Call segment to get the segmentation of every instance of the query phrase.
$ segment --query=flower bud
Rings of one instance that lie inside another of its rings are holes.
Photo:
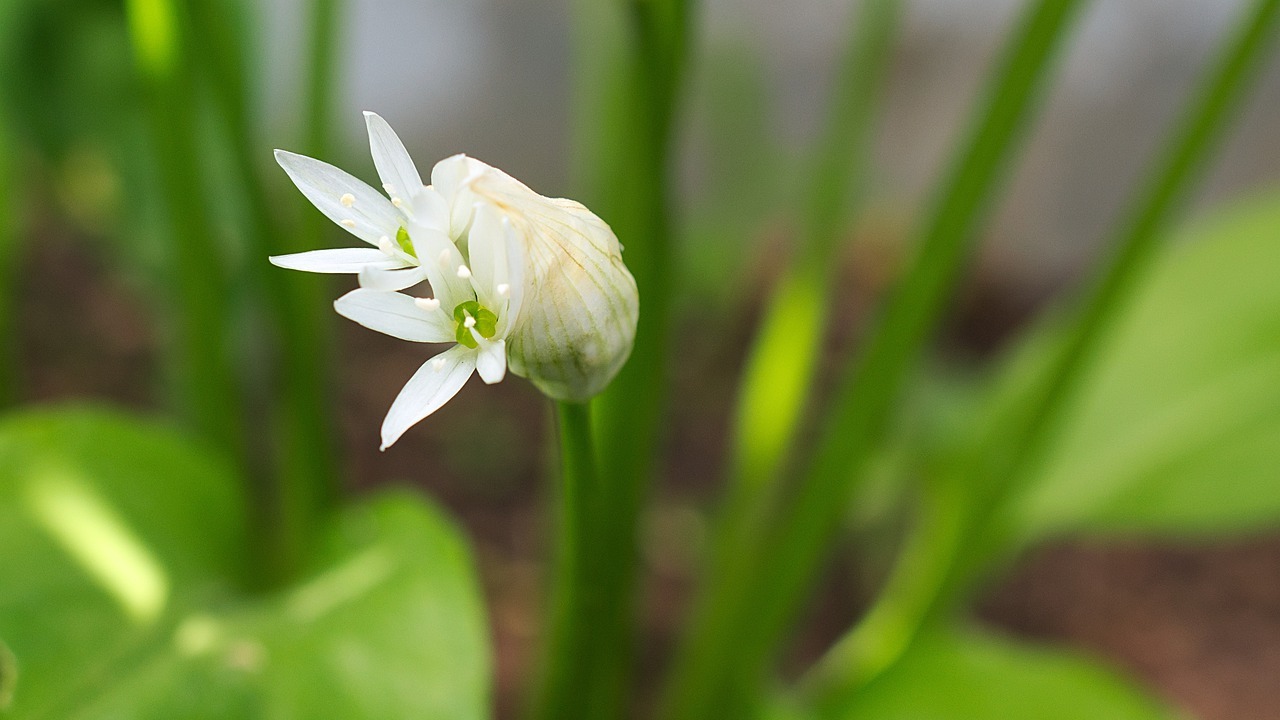
[[[506,219],[525,251],[524,301],[508,338],[508,360],[512,371],[526,378],[547,395],[558,400],[581,402],[601,392],[620,370],[632,350],[638,317],[638,295],[635,280],[623,262],[620,243],[608,225],[579,202],[543,197],[501,171],[470,158],[455,156],[439,163],[433,173],[433,184],[456,209],[488,202]]]

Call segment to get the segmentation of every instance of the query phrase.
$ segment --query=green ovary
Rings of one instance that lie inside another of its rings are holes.
[[[496,333],[497,315],[481,305],[476,301],[472,300],[457,305],[452,313],[457,324],[455,337],[458,343],[472,349],[477,348],[478,344],[470,329],[466,325],[467,317],[474,318],[475,322],[474,328],[480,336],[487,339],[493,337]]]
[[[397,230],[396,237],[396,242],[400,249],[410,256],[416,258],[417,256],[409,234],[406,228],[402,226]]]

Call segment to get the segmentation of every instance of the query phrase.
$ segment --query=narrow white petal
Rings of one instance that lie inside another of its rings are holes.
[[[469,184],[474,181],[489,169],[488,165],[462,154],[458,154],[440,161],[432,169],[432,185],[445,199],[450,209],[450,236],[455,238],[464,233],[471,222],[474,196],[468,189]]]
[[[508,285],[506,311],[502,320],[504,335],[519,319],[526,291],[526,277],[528,262],[527,249],[510,221],[504,217],[503,221],[504,239],[504,249],[506,257],[507,276],[504,282]]]
[[[486,384],[494,384],[503,380],[507,369],[506,350],[506,343],[504,339],[493,341],[477,337],[478,347],[476,364],[478,373]],[[473,331],[473,335],[479,334]]]
[[[415,225],[411,232],[412,241],[435,296],[450,313],[460,303],[475,299],[475,295],[469,280],[458,277],[457,271],[465,262],[456,245],[445,234]]]
[[[438,409],[450,399],[461,389],[476,367],[476,351],[459,345],[425,362],[406,384],[394,401],[383,423],[381,431],[383,450],[393,444],[406,430]]]
[[[390,195],[400,198],[405,201],[411,201],[422,190],[423,184],[420,176],[404,145],[386,121],[374,112],[364,112],[368,132],[372,157],[379,176],[383,184],[391,186]]]
[[[446,234],[450,233],[451,211],[448,201],[433,187],[426,185],[414,199],[414,208],[418,222],[428,228]]]
[[[350,292],[335,301],[334,306],[339,314],[367,328],[401,339],[414,342],[448,342],[455,339],[454,325],[449,317],[441,311],[429,312],[415,303],[414,298],[396,292],[383,292],[361,288]]]
[[[443,196],[445,200],[452,204],[466,180],[470,177],[475,165],[475,161],[463,154],[457,154],[437,162],[431,173],[432,186]]]
[[[388,269],[402,267],[401,263],[395,261],[379,250],[370,248],[341,248],[320,250],[270,257],[270,262],[278,267],[309,272],[324,273],[357,273],[366,268]]]
[[[357,237],[376,246],[379,237],[386,235],[393,236],[404,221],[403,217],[384,196],[353,176],[331,165],[315,159],[282,150],[275,150],[277,161],[297,187],[324,215]],[[342,202],[343,195],[351,195],[353,199],[349,207]]]
[[[488,203],[481,203],[476,209],[469,234],[468,247],[470,258],[471,281],[480,304],[496,311],[505,300],[497,294],[497,284],[508,284],[507,257],[504,251],[505,235],[502,220],[496,208]]]
[[[367,268],[361,271],[358,279],[361,287],[366,289],[384,292],[392,292],[402,290],[413,286],[427,279],[428,275],[421,266],[404,267],[400,269]]]

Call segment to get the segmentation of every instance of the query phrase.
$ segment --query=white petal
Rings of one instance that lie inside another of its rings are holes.
[[[482,203],[476,208],[468,239],[471,280],[480,304],[494,310],[501,308],[506,299],[499,296],[496,289],[499,284],[508,284],[507,257],[504,251],[505,235],[502,219],[495,207],[488,203]]]
[[[458,277],[458,268],[464,264],[463,256],[454,243],[445,234],[415,225],[411,232],[411,239],[424,272],[431,285],[436,298],[450,311],[460,303],[475,299],[475,295],[469,280]]]
[[[510,221],[504,217],[503,221],[504,239],[504,248],[506,255],[507,276],[505,282],[508,286],[508,304],[502,320],[504,328],[502,332],[503,336],[519,319],[526,291],[526,276],[528,261],[526,248]]]
[[[406,430],[432,413],[448,401],[461,389],[476,367],[476,351],[459,345],[425,362],[406,384],[394,401],[383,423],[381,431],[383,451],[395,442]]]
[[[404,222],[403,215],[381,194],[353,176],[333,166],[315,159],[282,150],[275,150],[275,158],[297,187],[324,215],[357,237],[376,246],[380,236],[394,236]],[[342,202],[342,197],[349,193],[354,199],[348,206]]]
[[[432,185],[448,202],[453,203],[464,183],[472,174],[478,161],[472,159],[463,154],[457,154],[437,162],[433,168],[431,175]]]
[[[370,290],[385,292],[392,292],[402,290],[413,286],[427,279],[428,275],[421,266],[412,266],[398,269],[367,268],[361,271],[358,279],[361,287]]]
[[[487,384],[494,384],[503,380],[507,368],[505,340],[501,339],[493,341],[477,337],[478,349],[476,364],[477,370],[483,381]],[[479,334],[473,331],[473,335]]]
[[[465,232],[471,220],[474,196],[468,189],[468,185],[490,169],[488,165],[462,154],[458,154],[440,161],[432,169],[432,185],[443,197],[451,209],[449,233],[451,237],[458,237]]]
[[[415,197],[414,206],[417,221],[426,227],[446,234],[450,233],[451,211],[448,201],[433,187],[427,186]]]
[[[404,145],[386,121],[374,112],[364,112],[368,132],[372,157],[379,176],[383,183],[390,186],[389,194],[410,203],[423,187],[422,180]]]
[[[378,291],[361,288],[344,295],[334,303],[336,311],[341,315],[367,328],[401,339],[414,342],[449,342],[455,339],[454,323],[441,309],[433,312],[424,309],[414,302],[413,298],[399,293]]]
[[[324,273],[357,273],[366,268],[389,269],[403,266],[379,250],[370,248],[341,248],[320,250],[270,257],[270,262],[278,267],[309,272]]]

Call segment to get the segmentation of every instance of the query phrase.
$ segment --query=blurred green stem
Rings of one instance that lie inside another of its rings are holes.
[[[716,530],[714,552],[707,566],[708,588],[691,616],[689,639],[679,656],[667,702],[667,717],[688,717],[711,678],[730,660],[715,653],[734,649],[719,644],[717,624],[733,617],[714,604],[717,599],[740,593],[758,558],[742,551],[767,520],[776,499],[777,480],[800,427],[828,323],[841,238],[866,167],[869,142],[900,11],[900,0],[864,0],[856,17],[855,30],[841,66],[824,135],[817,142],[806,184],[798,235],[800,251],[779,282],[764,313],[760,329],[748,354],[735,418],[727,495]]]
[[[596,469],[589,405],[557,402],[561,463],[556,563],[551,593],[550,625],[547,629],[548,662],[542,669],[541,697],[536,699],[540,717],[553,719],[582,717],[585,687],[581,684],[590,671],[584,664],[590,660],[590,649],[597,622],[608,611],[603,602],[601,574],[609,559],[597,544],[598,534],[606,523],[599,510],[603,487]]]
[[[144,84],[154,151],[164,195],[170,239],[168,246],[168,280],[176,311],[174,327],[176,350],[175,372],[181,403],[195,428],[243,464],[244,454],[239,391],[229,346],[229,319],[226,311],[229,285],[205,199],[210,196],[202,182],[199,145],[196,135],[196,87],[190,65],[191,59],[183,41],[181,8],[170,0],[127,0],[125,6],[135,61]]]
[[[334,92],[337,86],[335,70],[339,40],[337,29],[342,7],[340,0],[312,0],[311,4],[307,86],[307,119],[305,145],[307,152],[318,158],[328,154],[332,138],[333,104]]]
[[[247,233],[247,273],[260,294],[267,317],[274,362],[256,381],[264,387],[276,421],[265,437],[277,439],[275,465],[270,474],[276,479],[263,502],[261,521],[277,549],[270,574],[277,579],[286,578],[299,563],[322,516],[334,508],[340,492],[333,446],[326,357],[330,357],[326,315],[313,310],[325,304],[322,279],[282,271],[267,264],[266,257],[310,249],[305,239],[281,226],[272,207],[261,170],[270,148],[259,148],[252,122],[254,83],[243,60],[244,48],[225,3],[192,2],[193,17],[204,30],[196,38],[212,72],[218,108],[231,140],[231,159],[249,205],[251,226]],[[325,2],[313,12],[336,12],[336,2]],[[332,41],[322,35],[319,42]]]
[[[11,135],[7,120],[0,109],[0,337],[5,339],[0,345],[0,410],[8,408],[19,400],[18,369],[17,284],[20,243],[22,234],[18,198],[16,143]]]
[[[688,0],[635,0],[621,5],[595,3],[577,8],[580,71],[611,83],[605,91],[591,96],[606,103],[602,110],[583,113],[600,122],[600,129],[578,127],[595,135],[599,145],[593,170],[594,192],[587,193],[590,204],[612,227],[626,248],[625,259],[637,282],[643,306],[632,357],[607,391],[594,402],[596,438],[602,483],[597,508],[602,521],[593,543],[609,562],[603,566],[597,587],[599,614],[591,619],[587,646],[574,658],[557,658],[563,648],[551,647],[547,664],[574,663],[572,682],[549,687],[535,693],[534,717],[550,720],[616,720],[630,707],[639,514],[654,470],[666,374],[671,289],[671,142],[685,65],[690,8]],[[587,21],[604,15],[615,22],[607,29],[588,27]],[[620,39],[613,45],[597,42],[602,36]],[[579,97],[579,111],[586,107]]]
[[[837,718],[848,697],[870,677],[900,656],[923,626],[942,617],[955,606],[990,562],[1008,550],[1008,539],[999,522],[1021,480],[1031,475],[1062,419],[1062,412],[1097,348],[1159,249],[1159,241],[1184,201],[1241,100],[1251,74],[1275,36],[1280,18],[1280,0],[1258,0],[1236,33],[1229,38],[1202,87],[1189,106],[1148,179],[1137,194],[1117,234],[1114,253],[1084,298],[1077,322],[1054,363],[1025,405],[989,434],[989,441],[948,485],[969,495],[949,504],[960,512],[945,528],[930,522],[921,523],[920,536],[903,557],[884,596],[859,628],[838,645],[826,659],[813,683],[816,700]]]
[[[748,717],[792,618],[815,582],[828,548],[890,420],[903,383],[942,313],[1035,107],[1057,50],[1082,0],[1040,0],[1028,9],[1002,58],[976,120],[973,133],[956,160],[923,233],[914,262],[884,308],[859,357],[849,365],[807,471],[795,493],[783,503],[778,519],[756,535],[755,543],[738,551],[750,555],[754,566],[746,584],[725,587],[709,602],[718,618],[718,636],[705,642],[705,659],[695,665],[701,673],[700,687],[688,689],[668,717],[690,720],[701,718]]]

